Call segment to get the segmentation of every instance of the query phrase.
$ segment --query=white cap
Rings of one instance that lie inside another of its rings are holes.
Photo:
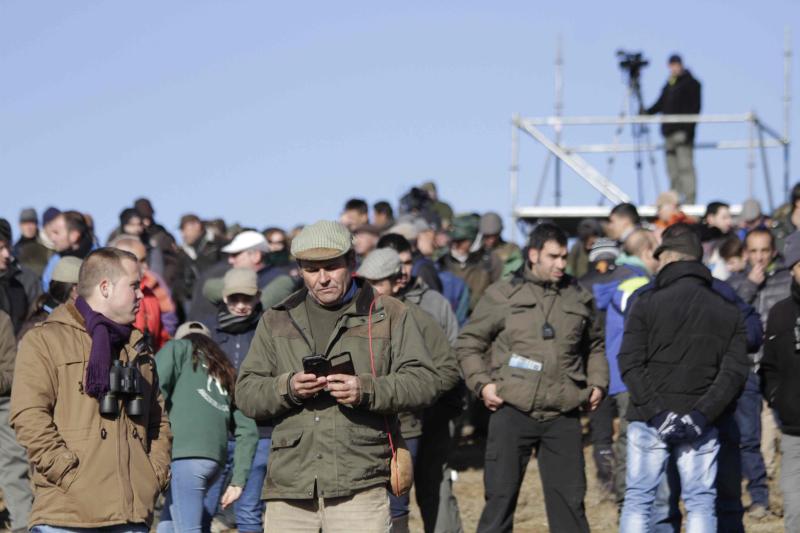
[[[223,247],[221,251],[228,254],[234,254],[253,249],[268,252],[269,248],[267,241],[263,234],[252,230],[248,230],[240,233],[227,245]]]

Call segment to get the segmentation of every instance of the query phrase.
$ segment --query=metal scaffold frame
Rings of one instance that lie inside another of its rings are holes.
[[[561,206],[562,174],[559,167],[565,165],[602,195],[601,205],[605,200],[612,205],[632,201],[631,197],[608,177],[588,162],[581,154],[651,153],[664,149],[663,143],[639,142],[628,144],[620,143],[617,135],[612,143],[569,145],[562,144],[563,129],[567,126],[616,126],[618,132],[627,125],[649,125],[673,123],[748,124],[749,135],[747,139],[695,142],[694,149],[748,150],[748,192],[751,197],[755,189],[757,158],[760,162],[770,210],[775,207],[767,150],[779,148],[783,151],[782,186],[784,199],[788,197],[790,182],[790,128],[791,90],[790,75],[792,54],[790,33],[787,28],[785,38],[784,61],[783,132],[779,133],[754,112],[716,115],[701,114],[681,115],[637,115],[561,117],[563,82],[560,69],[563,63],[560,39],[557,47],[556,72],[556,115],[544,117],[522,117],[516,114],[512,117],[510,183],[514,229],[520,219],[529,219],[590,216],[584,213],[606,212],[611,207],[585,206],[566,208]],[[547,158],[538,188],[537,198],[532,206],[521,206],[519,200],[520,131],[530,136],[547,150]],[[555,159],[555,207],[539,205],[551,160]],[[683,206],[688,214],[702,214],[703,206]],[[544,128],[552,128],[554,135],[549,135]],[[645,212],[653,211],[649,206],[642,206]],[[640,188],[639,203],[643,202]]]

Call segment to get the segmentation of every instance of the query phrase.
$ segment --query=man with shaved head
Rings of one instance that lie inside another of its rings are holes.
[[[149,532],[157,497],[170,483],[171,434],[151,351],[142,340],[142,333],[132,328],[142,298],[138,260],[132,253],[112,248],[101,248],[87,255],[80,268],[77,300],[57,307],[44,322],[30,330],[21,341],[16,362],[10,421],[19,442],[28,451],[35,497],[27,526],[34,532],[58,532],[82,530],[144,533]],[[116,379],[124,371],[127,379]]]

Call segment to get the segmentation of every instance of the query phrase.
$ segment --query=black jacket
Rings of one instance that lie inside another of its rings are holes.
[[[658,100],[653,106],[646,110],[646,114],[699,114],[701,109],[701,85],[687,69],[674,80],[668,80],[664,87]],[[664,123],[661,127],[662,133],[665,137],[675,132],[682,131],[687,132],[687,141],[694,141],[696,123]]]
[[[781,421],[781,428],[784,433],[800,436],[800,387],[798,383],[800,376],[800,352],[797,345],[798,341],[796,331],[800,314],[800,287],[793,281],[792,286],[792,296],[777,303],[769,313],[766,331],[766,341],[764,347],[764,355],[760,363],[761,386],[763,395],[771,406],[776,410]]]
[[[9,262],[8,268],[4,271],[0,273],[0,310],[4,311],[10,316],[13,327],[14,335],[18,334],[27,316],[30,303],[23,280],[23,274],[19,266],[14,262]]]
[[[699,262],[679,261],[666,266],[658,274],[652,288],[640,294],[630,310],[618,359],[622,379],[630,392],[631,402],[626,417],[632,421],[646,421],[666,410],[683,414],[697,408],[710,422],[716,420],[740,393],[748,375],[750,364],[747,354],[745,327],[739,309],[712,290],[712,278],[708,269]]]

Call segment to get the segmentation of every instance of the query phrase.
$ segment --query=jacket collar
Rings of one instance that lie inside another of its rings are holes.
[[[662,288],[673,283],[682,278],[687,278],[710,287],[712,283],[712,277],[708,268],[698,261],[676,261],[665,266],[657,275],[655,280],[656,288]]]
[[[45,323],[57,323],[69,326],[87,334],[85,320],[74,304],[70,302],[55,307],[45,321]],[[127,345],[135,347],[138,352],[142,353],[146,350],[140,349],[140,345],[145,344],[142,332],[134,328],[128,341]]]
[[[370,305],[375,297],[374,293],[370,285],[359,278],[353,278],[352,283],[356,284],[357,290],[354,298],[345,314],[360,316],[366,316],[369,312]],[[308,294],[308,289],[305,287],[295,292],[282,302],[274,306],[273,309],[284,311],[292,311],[305,301]]]

